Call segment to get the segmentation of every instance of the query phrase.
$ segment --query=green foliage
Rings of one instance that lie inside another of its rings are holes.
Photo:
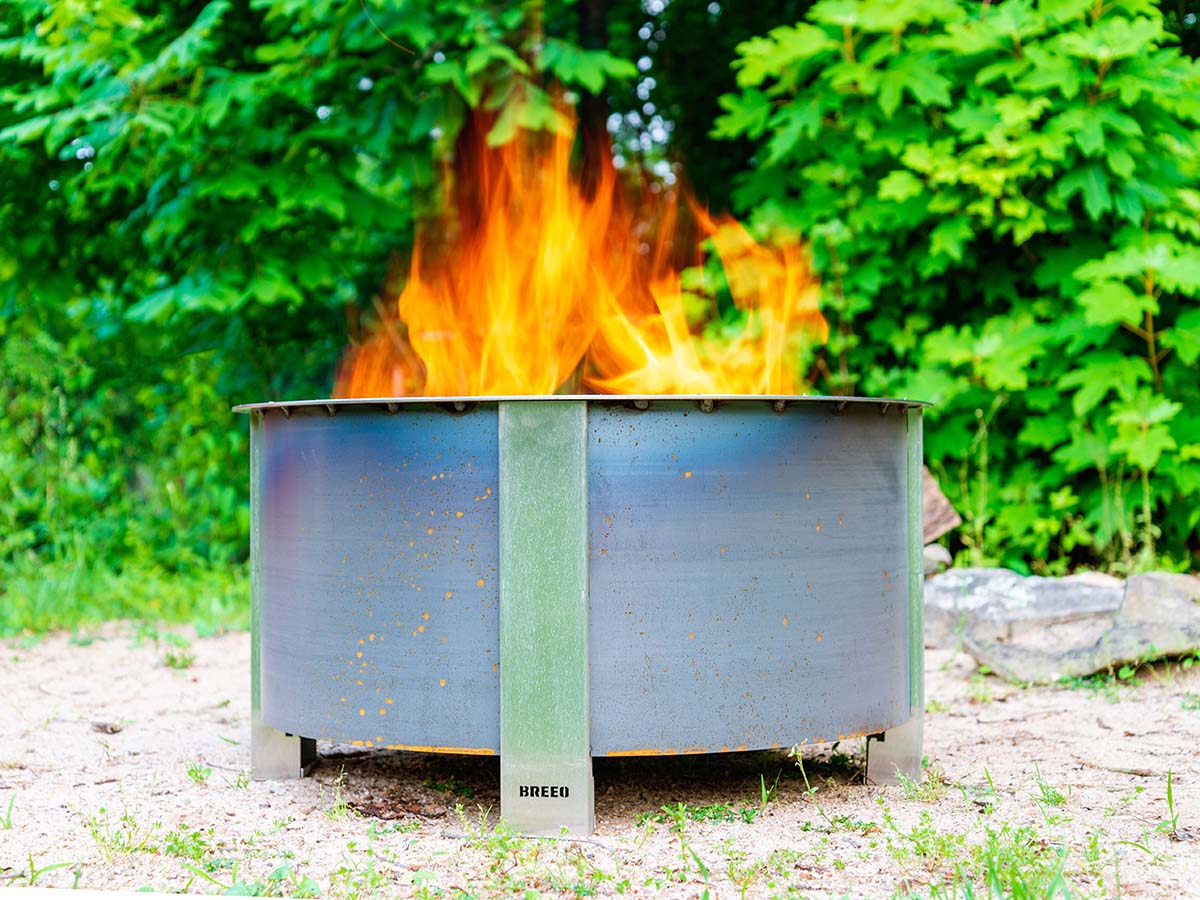
[[[334,363],[356,331],[357,313],[391,291],[390,260],[407,255],[414,220],[436,200],[439,162],[449,155],[470,106],[490,117],[490,142],[506,141],[520,128],[562,128],[549,92],[552,82],[593,91],[637,71],[626,59],[571,44],[573,16],[563,3],[496,6],[453,0],[397,4],[374,0],[217,0],[164,5],[141,0],[12,0],[0,10],[0,438],[0,632],[68,626],[89,616],[190,616],[189,594],[202,617],[236,617],[245,611],[243,571],[248,529],[245,424],[228,411],[234,401],[326,395]]]
[[[1157,6],[1144,0],[1015,0],[993,5],[953,0],[822,0],[801,21],[739,45],[738,93],[723,96],[714,136],[756,141],[756,166],[742,178],[735,197],[760,225],[794,227],[810,237],[833,333],[815,374],[829,392],[903,395],[932,400],[925,445],[931,465],[964,516],[963,548],[970,561],[1058,571],[1073,563],[1098,563],[1120,570],[1172,560],[1185,565],[1200,544],[1200,367],[1200,67],[1174,46]]]

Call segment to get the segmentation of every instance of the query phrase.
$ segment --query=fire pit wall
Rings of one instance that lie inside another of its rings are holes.
[[[581,398],[331,401],[241,406],[251,414],[253,653],[253,764],[256,777],[296,777],[315,759],[315,739],[429,752],[501,755],[502,813],[519,829],[530,833],[589,832],[593,824],[591,757],[728,752],[872,735],[867,773],[877,781],[920,775],[922,693],[921,406],[907,401],[833,398]]]

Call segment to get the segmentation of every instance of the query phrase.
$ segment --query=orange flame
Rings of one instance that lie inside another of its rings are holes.
[[[500,148],[484,148],[480,134],[460,143],[457,173],[449,188],[450,210],[435,226],[418,234],[407,282],[395,310],[367,340],[349,350],[335,382],[336,397],[528,395],[589,392],[627,394],[790,394],[802,392],[801,349],[806,341],[824,341],[829,331],[816,303],[816,287],[803,246],[795,242],[770,247],[757,243],[733,218],[712,219],[688,203],[699,238],[684,261],[702,262],[701,242],[707,241],[719,258],[737,315],[734,324],[713,321],[716,294],[701,271],[682,272],[676,264],[687,229],[678,226],[678,192],[644,193],[642,206],[655,199],[656,222],[641,218],[619,189],[616,171],[608,166],[588,192],[570,174],[571,135],[528,135]]]

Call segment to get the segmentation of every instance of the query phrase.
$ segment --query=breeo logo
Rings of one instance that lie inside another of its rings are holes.
[[[519,797],[556,798],[569,798],[569,788],[565,786],[525,785],[519,785]]]

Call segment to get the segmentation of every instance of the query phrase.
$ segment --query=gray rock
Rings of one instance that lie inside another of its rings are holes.
[[[929,544],[924,547],[924,572],[926,579],[950,566],[952,558],[948,550],[940,544]]]
[[[926,583],[926,646],[950,647],[959,643],[981,663],[1011,681],[1048,682],[1064,677],[1087,675],[1129,661],[1163,655],[1181,655],[1200,647],[1200,578],[1166,573],[1150,573],[1131,577],[1127,582],[1094,572],[1061,578],[1025,577],[1004,569],[957,569],[931,579]]]
[[[1112,617],[1121,606],[1124,584],[1118,579],[1093,573],[1059,579],[1036,576],[1025,577],[1006,569],[953,569],[931,579],[925,584],[926,646],[953,647],[962,639],[1015,641],[1053,626],[1071,625],[1073,629],[1090,629],[1094,640],[1112,625]]]

